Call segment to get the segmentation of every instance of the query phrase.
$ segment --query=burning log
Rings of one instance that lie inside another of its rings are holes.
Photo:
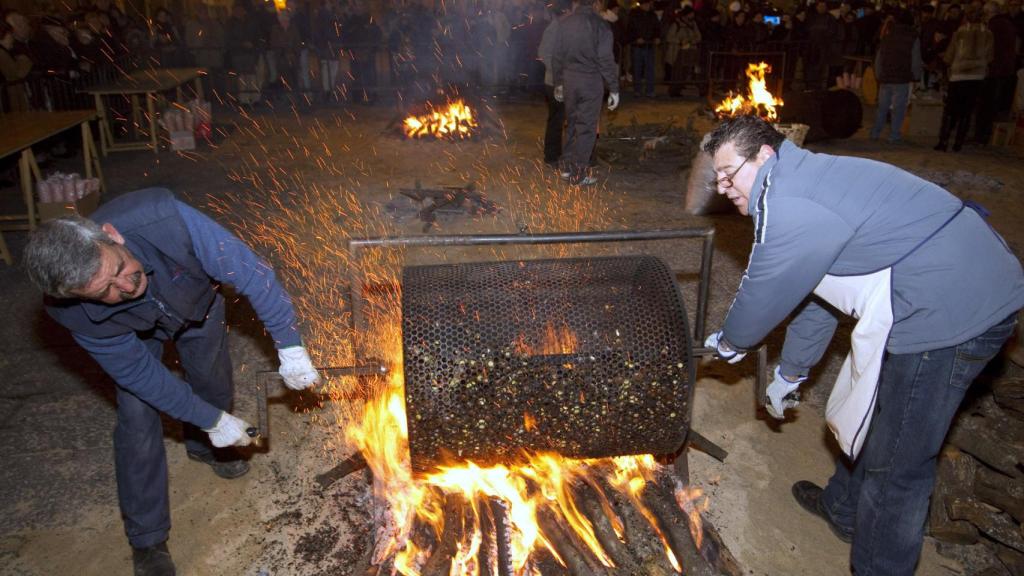
[[[613,519],[618,526],[620,533],[623,529],[621,521],[615,514],[611,507],[602,505],[594,486],[584,484],[573,487],[576,498],[586,516],[593,525],[595,535],[602,546],[612,559],[619,571],[628,574],[640,574],[640,565],[635,556],[619,538],[613,525]]]
[[[456,551],[458,542],[462,539],[464,531],[463,526],[464,512],[466,508],[466,503],[460,495],[446,494],[444,498],[444,526],[441,534],[437,535],[437,544],[421,571],[422,576],[447,576],[450,572],[452,561]]]
[[[691,531],[691,527],[686,520],[686,516],[679,513],[679,507],[674,497],[672,489],[663,485],[664,477],[656,481],[648,483],[644,490],[642,500],[648,507],[657,520],[659,527],[668,540],[670,547],[683,568],[686,574],[694,576],[712,576],[715,572],[700,553]]]
[[[609,495],[611,505],[616,517],[622,521],[626,544],[640,566],[638,573],[650,576],[668,576],[678,574],[667,557],[659,537],[649,522],[630,500],[626,498],[620,493],[612,491],[611,487],[603,480],[598,480],[598,485],[603,492]]]
[[[497,572],[499,576],[512,576],[514,572],[512,563],[511,542],[511,528],[508,515],[508,505],[500,499],[490,498],[488,509],[493,527]]]
[[[571,576],[609,575],[608,569],[593,558],[575,543],[570,531],[564,528],[554,513],[542,506],[537,511],[537,521],[552,547],[565,564]]]

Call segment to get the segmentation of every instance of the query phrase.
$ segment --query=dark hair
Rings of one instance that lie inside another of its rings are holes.
[[[724,145],[731,142],[739,155],[745,158],[752,158],[760,150],[761,146],[767,144],[777,152],[785,139],[784,135],[767,122],[753,115],[743,115],[724,120],[710,132],[703,146],[703,151],[713,156]]]

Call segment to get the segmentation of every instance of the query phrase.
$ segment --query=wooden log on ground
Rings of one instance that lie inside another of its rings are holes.
[[[1006,409],[1014,412],[1019,417],[1024,417],[1024,378],[1007,378],[994,382],[991,386],[994,399],[997,404]]]
[[[482,540],[478,553],[479,576],[498,576],[495,565],[496,555],[495,529],[489,503],[486,499],[480,498],[477,503]]]
[[[996,550],[996,556],[1011,576],[1024,576],[1024,554],[1012,548],[995,543],[993,545]]]
[[[948,439],[949,443],[966,452],[991,467],[1009,476],[1018,477],[1024,477],[1018,466],[1024,456],[1021,447],[1006,443],[997,433],[986,427],[983,418],[967,417],[961,417],[956,423],[950,433]]]
[[[1002,544],[1020,551],[1024,551],[1024,538],[1021,534],[1020,525],[1013,521],[1009,515],[995,510],[975,500],[966,500],[958,499],[948,504],[950,518],[957,520],[966,520],[972,523],[984,534]]]
[[[935,487],[931,499],[928,524],[928,533],[933,537],[944,542],[959,544],[972,544],[978,541],[978,530],[971,523],[963,520],[954,520],[949,517],[948,504],[957,499],[969,499],[973,492],[972,488],[977,468],[974,458],[952,446],[947,445],[940,454]]]
[[[1019,522],[1024,522],[1024,481],[1016,480],[984,468],[979,468],[976,472],[974,478],[974,493],[978,499],[1008,513]]]

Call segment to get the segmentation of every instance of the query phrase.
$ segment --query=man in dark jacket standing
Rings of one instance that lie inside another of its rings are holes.
[[[637,97],[643,96],[654,97],[655,93],[655,73],[656,47],[660,42],[661,23],[652,8],[653,0],[640,0],[639,6],[629,11],[627,26],[627,35],[630,45],[634,92]]]
[[[920,554],[939,454],[951,422],[969,386],[1013,332],[1017,313],[1024,304],[1024,277],[1019,260],[978,212],[944,189],[891,165],[867,159],[815,153],[799,148],[762,119],[748,116],[727,120],[709,134],[703,150],[713,157],[714,187],[753,219],[754,239],[749,262],[721,330],[711,335],[704,345],[716,349],[720,358],[736,362],[793,312],[774,378],[763,400],[768,413],[779,419],[798,404],[799,385],[823,356],[838,326],[837,310],[858,320],[851,334],[851,352],[841,368],[826,409],[826,420],[845,456],[836,461],[834,473],[824,488],[808,481],[795,482],[791,491],[802,508],[823,519],[839,538],[852,543],[851,559],[853,574],[912,576]]]
[[[300,338],[291,301],[276,280],[273,271],[240,240],[200,212],[180,202],[167,189],[153,188],[126,194],[103,205],[90,220],[71,216],[44,223],[34,232],[25,251],[25,266],[32,282],[44,292],[46,310],[88,352],[116,383],[117,421],[114,434],[115,464],[120,508],[133,554],[135,576],[167,576],[176,573],[166,543],[170,529],[168,474],[160,412],[182,421],[187,457],[207,465],[221,478],[236,478],[248,472],[249,465],[232,447],[250,444],[249,425],[231,414],[233,387],[225,321],[225,302],[216,284],[229,283],[246,296],[275,342],[280,362],[280,373],[288,387],[299,391],[321,380]],[[166,341],[174,342],[186,377],[180,379],[159,361]]]
[[[1008,15],[1002,12],[1001,6],[992,0],[982,6],[987,25],[993,36],[993,58],[988,67],[981,93],[981,102],[978,108],[975,138],[978,144],[987,145],[992,137],[994,120],[1010,111],[1016,84],[1016,75],[1017,33],[1016,26]]]
[[[894,21],[891,28],[880,41],[874,64],[876,75],[879,85],[876,115],[870,134],[871,139],[878,139],[885,125],[887,114],[891,114],[890,142],[895,143],[901,141],[901,131],[909,100],[913,83],[920,79],[923,66],[919,39],[914,29],[912,15],[906,11],[902,11],[894,16]]]
[[[610,93],[607,102],[608,110],[614,110],[619,102],[618,67],[613,56],[613,34],[609,25],[598,14],[595,8],[600,2],[592,4],[575,4],[573,13],[560,22],[552,57],[552,74],[555,98],[565,102],[568,136],[563,155],[561,176],[572,184],[593,185],[597,180],[587,174],[591,152],[595,144],[600,110],[605,88]]]

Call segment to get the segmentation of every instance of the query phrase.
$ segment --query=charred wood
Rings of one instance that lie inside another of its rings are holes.
[[[594,532],[600,544],[613,560],[616,566],[615,573],[630,575],[641,573],[639,564],[635,556],[619,538],[613,526],[612,519],[608,516],[615,513],[610,508],[606,509],[602,505],[599,499],[600,497],[591,485],[580,485],[574,491],[577,502],[585,515],[593,525]]]
[[[995,510],[975,500],[956,499],[948,504],[949,514],[952,519],[969,521],[987,536],[1000,543],[1020,551],[1024,551],[1024,539],[1020,531],[1020,525],[1014,522],[1009,515]]]
[[[552,511],[540,506],[537,511],[538,524],[558,555],[564,562],[571,576],[586,576],[607,574],[605,567],[589,555],[589,551],[577,546],[571,534],[559,521]]]
[[[626,544],[640,565],[640,574],[651,576],[667,576],[677,574],[667,558],[662,543],[649,522],[627,497],[619,493],[611,491],[604,482],[600,481],[600,486],[609,497],[615,514],[623,523]]]
[[[357,452],[352,455],[330,470],[320,475],[316,476],[316,481],[321,490],[325,490],[337,481],[346,477],[351,474],[367,467],[367,463],[361,452]]]
[[[496,550],[495,531],[494,524],[488,501],[482,498],[477,500],[477,505],[479,516],[481,536],[482,536],[481,543],[478,553],[478,558],[479,572],[480,576],[498,576],[498,572],[495,570]]]
[[[512,533],[507,504],[500,499],[491,498],[488,507],[493,528],[496,556],[497,575],[502,576],[513,576],[511,541]]]
[[[457,544],[463,535],[463,513],[465,509],[465,503],[461,496],[448,494],[444,498],[444,526],[441,533],[437,538],[437,545],[431,552],[430,556],[420,572],[424,576],[445,576],[449,574],[453,557],[457,549]]]
[[[1013,576],[1024,576],[1024,554],[1012,548],[998,544],[994,544],[996,551],[996,556],[1005,568],[1007,572]]]
[[[690,529],[686,514],[682,511],[676,502],[672,488],[664,486],[665,478],[663,477],[647,484],[643,492],[642,501],[654,515],[662,532],[666,537],[673,552],[686,574],[694,576],[711,576],[717,573],[700,554]]]

